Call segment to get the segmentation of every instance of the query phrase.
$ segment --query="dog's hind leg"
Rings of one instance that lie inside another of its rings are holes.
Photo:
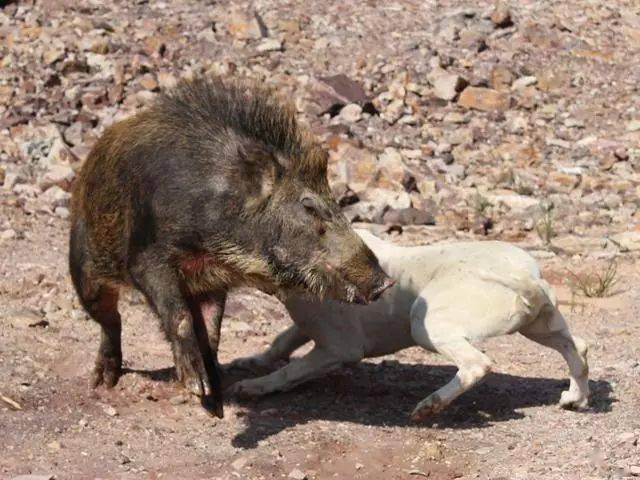
[[[451,403],[455,399],[481,381],[491,371],[491,360],[467,341],[466,339],[461,338],[440,344],[436,342],[432,347],[439,353],[457,365],[458,371],[452,380],[420,402],[413,411],[411,417],[415,421],[422,421],[428,416],[438,413]]]
[[[587,408],[589,395],[587,352],[588,348],[586,342],[580,338],[570,334],[565,319],[557,308],[551,306],[539,315],[535,322],[520,330],[524,336],[540,344],[556,350],[561,354],[569,366],[570,374],[570,389],[562,392],[559,404],[562,408],[573,409]]]
[[[456,398],[482,380],[491,371],[491,360],[471,344],[464,336],[464,329],[459,328],[453,320],[461,315],[467,315],[471,312],[460,309],[453,308],[449,305],[439,305],[437,299],[428,306],[427,301],[428,295],[423,295],[414,302],[410,315],[412,336],[416,343],[430,351],[436,351],[454,363],[458,368],[456,375],[445,385],[418,403],[411,415],[413,421],[422,421],[428,416],[438,413],[451,403]],[[437,294],[431,297],[436,298]]]

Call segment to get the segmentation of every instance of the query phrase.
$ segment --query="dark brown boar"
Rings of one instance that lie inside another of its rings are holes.
[[[142,292],[159,318],[172,347],[178,378],[218,416],[223,414],[217,354],[220,324],[228,289],[246,284],[275,295],[302,288],[316,296],[363,303],[373,300],[392,283],[379,266],[375,256],[352,230],[331,195],[327,180],[327,154],[297,123],[291,110],[282,106],[274,95],[259,88],[200,78],[184,82],[168,94],[162,95],[150,108],[107,129],[91,151],[73,189],[69,271],[84,309],[102,326],[102,337],[93,375],[93,385],[115,386],[121,373],[121,320],[117,308],[119,288],[128,284]]]

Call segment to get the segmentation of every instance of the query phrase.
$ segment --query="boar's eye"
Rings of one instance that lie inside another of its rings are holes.
[[[314,198],[309,196],[303,196],[300,201],[303,206],[308,213],[319,218],[323,220],[330,220],[330,215],[326,209]]]

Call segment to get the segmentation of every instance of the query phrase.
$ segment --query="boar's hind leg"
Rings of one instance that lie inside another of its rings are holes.
[[[103,384],[109,388],[115,386],[121,374],[122,361],[121,340],[121,319],[117,309],[118,297],[118,290],[107,286],[100,286],[93,297],[83,299],[83,303],[91,317],[101,325],[101,340],[91,381],[93,388]]]
[[[87,312],[101,327],[101,340],[91,381],[93,388],[103,383],[108,387],[114,387],[121,374],[122,359],[121,342],[121,319],[117,309],[118,299],[118,289],[96,279],[90,273],[90,256],[87,250],[86,237],[84,224],[81,220],[74,225],[71,232],[69,261],[72,280],[82,305]]]
[[[140,261],[130,270],[137,287],[143,292],[161,320],[163,328],[171,344],[178,378],[190,392],[202,398],[203,406],[220,417],[222,416],[222,399],[220,387],[220,375],[206,335],[206,328],[202,323],[202,315],[193,315],[193,307],[186,300],[176,275],[167,265],[158,264],[157,257],[150,262]]]

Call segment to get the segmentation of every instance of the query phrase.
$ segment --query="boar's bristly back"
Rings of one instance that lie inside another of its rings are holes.
[[[324,151],[306,129],[300,127],[295,117],[295,111],[288,102],[284,102],[271,90],[247,82],[233,81],[224,81],[218,78],[198,77],[183,81],[173,89],[159,97],[152,108],[152,112],[179,127],[185,135],[190,135],[195,142],[210,144],[223,141],[225,135],[233,133],[243,138],[255,141],[271,149],[284,160],[284,166],[294,174],[302,175],[309,180],[313,180],[319,176],[326,177],[327,157]]]

